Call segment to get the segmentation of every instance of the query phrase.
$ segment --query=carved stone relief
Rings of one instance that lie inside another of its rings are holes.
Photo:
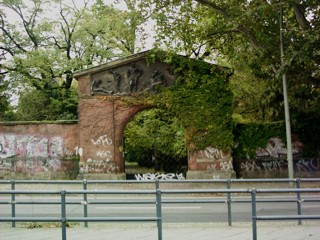
[[[137,92],[137,89],[139,82],[138,82],[140,77],[143,73],[143,70],[136,67],[136,66],[133,62],[129,68],[128,67],[127,73],[127,77],[129,81],[130,88],[130,92]]]
[[[109,70],[93,74],[91,82],[91,94],[96,95],[126,95],[137,92],[143,91],[156,92],[159,87],[163,87],[167,86],[172,85],[176,78],[169,67],[162,64],[157,64],[155,63],[147,65],[145,61],[138,62],[133,62],[127,65],[122,66]]]
[[[121,79],[121,75],[115,71],[109,71],[104,74],[101,74],[92,79],[91,86],[91,93],[106,94],[110,95],[115,93],[119,91],[119,83]]]
[[[145,89],[151,91],[156,91],[156,87],[159,86],[163,87],[165,86],[165,82],[164,75],[160,72],[157,70],[155,70],[151,76],[149,83],[149,86]]]

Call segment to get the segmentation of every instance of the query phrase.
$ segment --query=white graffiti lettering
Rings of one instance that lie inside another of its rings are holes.
[[[35,159],[29,158],[24,160],[8,159],[1,159],[0,162],[0,169],[3,170],[23,171],[34,172],[55,172],[60,170],[61,168],[61,161],[57,159]]]
[[[221,150],[213,147],[208,147],[202,152],[204,152],[206,157],[210,159],[222,159],[230,157],[230,152],[225,153]]]
[[[261,169],[262,168],[258,166],[254,161],[250,162],[248,161],[244,161],[246,162],[241,162],[241,169],[247,171],[256,171],[256,170],[260,171]]]
[[[49,138],[45,137],[39,137],[32,135],[22,135],[4,134],[0,134],[0,143],[1,145],[0,158],[7,158],[13,156],[19,155],[26,158],[54,158],[63,155],[63,139],[59,137],[53,137]]]
[[[259,157],[263,157],[270,156],[274,158],[277,158],[288,155],[287,154],[287,150],[285,147],[285,145],[280,138],[270,138],[266,147],[267,148],[257,148],[256,152],[256,156]],[[293,145],[292,153],[295,155],[302,153],[300,149],[302,144],[299,142],[294,142]]]
[[[228,171],[233,169],[232,163],[228,161],[229,162],[220,162],[220,170],[224,171]]]
[[[103,145],[103,146],[107,145],[111,145],[112,143],[111,137],[110,139],[108,136],[109,135],[102,135],[104,136],[100,136],[97,140],[91,139],[92,143],[95,145]]]
[[[148,173],[144,174],[135,174],[136,181],[137,180],[170,180],[175,179],[180,180],[184,180],[185,178],[182,173],[178,174],[172,173]]]
[[[279,171],[286,170],[289,163],[285,160],[270,160],[268,161],[249,161],[241,162],[241,170],[248,171],[246,172],[257,171]],[[320,171],[320,159],[315,158],[311,158],[309,159],[303,159],[295,160],[295,170],[299,172],[311,172]]]
[[[43,169],[46,169],[44,170],[48,172],[50,171],[54,171],[54,172],[60,169],[61,165],[61,161],[57,159],[47,159],[43,161],[42,160],[42,165]]]
[[[320,169],[320,159],[308,159],[310,160],[301,159],[296,163],[296,167],[298,171],[302,172],[306,172],[319,171]]]
[[[262,162],[262,166],[263,166],[265,171],[269,171],[282,170],[282,167],[286,165],[285,164],[284,160],[273,160],[275,161]]]
[[[222,162],[214,164],[211,164],[207,165],[207,171],[212,171],[210,172],[219,171],[228,171],[233,170],[232,162],[230,161],[222,161]]]
[[[112,156],[111,151],[97,151],[96,156],[99,157],[104,158],[108,158],[106,159],[112,158]]]
[[[83,148],[77,146],[73,149],[76,151],[76,155],[82,156],[83,154]]]
[[[0,169],[6,170],[10,170],[12,166],[12,160],[10,159],[0,159]]]
[[[214,164],[211,164],[207,165],[207,171],[216,171],[216,165]]]
[[[52,137],[50,142],[49,143],[49,156],[53,157],[57,157],[62,156],[63,151],[61,142],[61,138],[59,137]]]
[[[86,163],[82,163],[80,166],[80,172],[83,173],[113,173],[117,172],[119,168],[117,167],[113,161],[107,160],[99,160],[91,159],[89,158]]]

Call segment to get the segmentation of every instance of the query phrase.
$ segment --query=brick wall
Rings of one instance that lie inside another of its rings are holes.
[[[0,178],[16,177],[15,176],[31,178],[54,178],[56,177],[63,178],[73,177],[78,173],[77,148],[79,144],[79,139],[77,122],[49,123],[19,123],[11,122],[13,123],[0,123]]]

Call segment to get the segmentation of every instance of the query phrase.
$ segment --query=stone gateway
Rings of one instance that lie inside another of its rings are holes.
[[[124,129],[129,121],[134,115],[150,106],[142,104],[126,104],[124,99],[134,99],[136,93],[145,92],[156,94],[159,87],[168,87],[173,85],[177,78],[169,64],[159,61],[150,63],[147,59],[149,51],[147,51],[119,60],[78,72],[74,76],[78,82],[78,97],[79,101],[78,110],[78,121],[47,124],[22,123],[0,123],[0,174],[18,172],[27,174],[31,172],[41,174],[52,172],[64,172],[67,168],[62,162],[75,157],[79,158],[78,170],[80,175],[87,179],[125,179],[125,167],[122,150]],[[209,145],[205,150],[194,153],[189,156],[187,178],[230,178],[235,176],[233,169],[232,157],[229,152],[224,152]],[[19,163],[12,164],[12,159],[18,159]]]

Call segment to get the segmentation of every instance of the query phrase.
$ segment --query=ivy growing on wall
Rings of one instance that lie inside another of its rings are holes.
[[[230,69],[223,68],[201,61],[194,60],[175,55],[163,55],[159,55],[160,60],[169,63],[173,68],[174,72],[178,77],[175,86],[161,89],[159,93],[155,95],[150,95],[150,99],[157,107],[166,109],[171,114],[175,116],[179,119],[186,130],[186,143],[191,147],[190,150],[198,150],[206,148],[208,146],[214,146],[226,150],[230,150],[233,144],[232,121],[232,93],[228,85],[228,79],[230,75]]]
[[[232,119],[232,114],[233,110],[231,105],[233,96],[229,86],[228,80],[231,75],[231,70],[201,61],[194,60],[174,54],[151,52],[148,61],[153,62],[157,61],[166,62],[171,66],[174,74],[179,77],[173,87],[159,88],[157,94],[152,94],[145,92],[134,93],[133,98],[121,97],[116,97],[129,105],[137,105],[141,104],[158,108],[165,109],[172,115],[179,119],[186,131],[186,143],[190,150],[200,150],[209,146],[213,146],[225,150],[232,150],[232,155],[236,158],[243,159],[254,157],[257,147],[266,147],[269,139],[273,137],[280,137],[285,144],[285,126],[283,122],[264,123],[256,122],[245,124],[235,124]],[[317,127],[312,128],[306,127],[308,124],[304,113],[304,126],[297,126],[293,120],[293,132],[299,135],[305,146],[307,155],[314,156],[319,146],[317,135]]]
[[[269,139],[273,137],[279,137],[285,144],[285,126],[283,122],[276,122],[274,123],[261,123],[239,124],[235,125],[234,131],[235,139],[235,143],[233,151],[233,157],[241,159],[247,159],[247,157],[252,158],[255,156],[257,147],[265,148],[267,144]]]
[[[232,93],[229,87],[229,78],[232,72],[230,69],[207,63],[207,62],[191,59],[174,54],[160,52],[151,52],[147,61],[148,63],[159,61],[168,63],[172,68],[173,73],[178,77],[173,87],[157,87],[158,94],[153,94],[146,92],[139,92],[131,94],[131,97],[126,96],[106,97],[99,97],[99,99],[109,101],[121,100],[125,106],[139,105],[143,105],[147,107],[155,107],[160,109],[164,109],[171,115],[177,118],[185,128],[186,143],[190,151],[202,150],[209,146],[213,146],[225,150],[231,150],[233,145],[232,97]]]

